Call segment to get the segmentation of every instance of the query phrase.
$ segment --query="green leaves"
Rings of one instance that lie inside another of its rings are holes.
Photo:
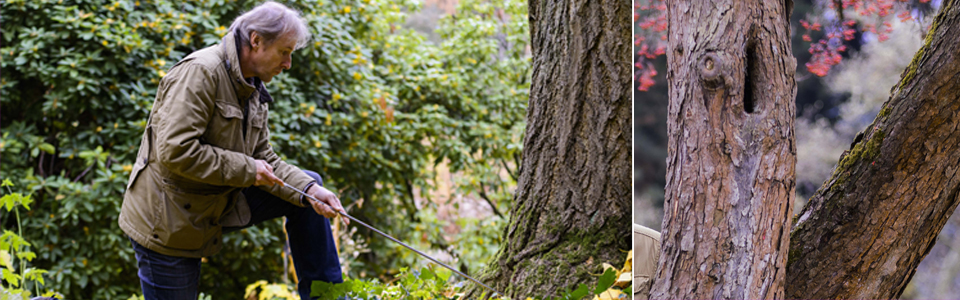
[[[487,203],[507,213],[518,167],[530,74],[525,0],[462,0],[456,14],[441,18],[436,30],[442,39],[432,41],[408,25],[422,5],[419,1],[353,0],[335,2],[304,0],[285,3],[300,10],[313,36],[306,47],[294,53],[294,65],[266,86],[276,101],[270,105],[270,128],[272,148],[290,163],[320,173],[354,215],[381,228],[403,228],[395,234],[418,247],[459,257],[463,267],[476,271],[497,249],[504,217],[455,221],[437,216],[434,194],[440,166],[457,175],[450,192]],[[24,236],[39,246],[33,263],[52,271],[46,275],[52,288],[78,299],[120,298],[140,289],[126,279],[136,277],[132,249],[117,225],[120,203],[161,78],[185,55],[218,42],[234,18],[257,3],[218,0],[194,2],[134,1],[109,2],[86,0],[68,2],[19,0],[5,3],[0,15],[2,30],[0,88],[5,124],[0,142],[0,177],[13,179],[29,196],[5,195],[0,203],[8,212],[19,205],[35,208],[22,222]],[[225,251],[208,259],[218,267],[202,275],[203,288],[226,298],[242,298],[235,280],[246,283],[281,274],[282,229],[279,220],[224,237]],[[339,238],[356,251],[344,251],[341,258],[349,277],[395,277],[401,267],[420,267],[426,263],[364,230],[346,231]],[[446,234],[442,229],[458,227],[457,235]],[[121,259],[107,259],[102,253],[113,253]]]
[[[596,287],[594,290],[594,294],[599,294],[608,289],[614,284],[617,278],[617,273],[616,269],[611,268],[607,268],[604,273],[600,277]]]

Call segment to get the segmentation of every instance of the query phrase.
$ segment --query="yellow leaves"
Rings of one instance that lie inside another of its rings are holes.
[[[467,61],[468,62],[472,64],[476,64],[478,62],[474,59],[472,58],[468,58],[466,59]]]
[[[628,297],[619,290],[615,289],[609,289],[596,296],[595,295],[594,300],[617,300],[621,299],[621,295],[624,295],[624,297]]]
[[[447,75],[442,75],[444,76],[441,76],[440,80],[442,81],[446,81],[448,77]]]
[[[119,123],[115,122],[113,127],[115,128],[113,129],[118,129],[118,124]]]
[[[83,230],[85,234],[85,235],[89,235],[89,227],[85,226],[84,225]],[[85,265],[86,265],[85,261],[84,264]]]
[[[102,131],[103,127],[102,129],[102,126],[98,126],[95,131],[98,133]]]
[[[322,144],[320,141],[316,141],[315,140],[314,145],[316,148],[321,148]]]
[[[338,93],[334,93],[332,96],[332,100],[335,101],[337,101],[341,99],[343,97]]]
[[[332,124],[332,115],[328,114],[327,113],[326,119],[324,123],[327,126],[331,126]]]
[[[156,62],[157,65],[161,67],[162,67],[166,64],[165,60],[161,59],[157,59]]]
[[[269,284],[266,280],[261,280],[246,287],[244,299],[257,299],[261,300],[272,299],[282,299],[289,300],[298,299],[292,291],[293,288],[284,284]],[[258,289],[261,291],[258,293]]]
[[[420,91],[420,85],[419,87],[418,85],[414,87],[414,90],[418,92]]]
[[[126,164],[128,165],[123,165],[122,168],[124,172],[128,173],[132,171],[132,165]]]
[[[166,72],[163,70],[158,70],[158,74],[161,78],[166,76]]]
[[[173,27],[174,30],[178,30],[182,28],[183,27],[182,24],[178,24]]]
[[[356,80],[361,80],[363,78],[362,74],[358,73],[359,72],[354,72],[353,74],[353,78]]]
[[[315,111],[316,107],[315,105],[310,105],[310,106],[305,113],[305,117],[308,118],[310,118]]]
[[[0,250],[0,265],[10,270],[13,270],[12,261],[12,260],[11,256],[9,252],[5,250]]]
[[[342,13],[347,14],[351,12],[351,6],[345,6],[341,11]]]
[[[360,113],[361,117],[365,118],[369,116],[369,112],[368,111],[364,111]]]
[[[102,40],[102,45],[104,46],[108,46],[109,44],[109,42],[105,40],[103,42]]]

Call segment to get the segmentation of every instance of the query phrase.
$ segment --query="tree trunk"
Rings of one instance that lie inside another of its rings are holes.
[[[631,44],[630,1],[545,1],[531,0],[529,4],[532,37],[533,73],[520,175],[510,222],[505,230],[505,241],[482,279],[515,300],[530,296],[553,296],[580,283],[596,283],[596,277],[589,275],[601,272],[600,263],[623,264],[625,252],[630,249],[631,197]]]
[[[791,215],[795,189],[796,148],[794,143],[795,79],[796,61],[791,54],[789,18],[793,1],[688,1],[666,1],[669,27],[667,48],[669,93],[667,181],[662,238],[662,251],[651,299],[742,299],[783,298],[788,244],[788,219]]]
[[[873,123],[841,158],[833,174],[810,200],[799,216],[791,237],[786,294],[787,298],[844,298],[879,299],[899,297],[922,259],[935,243],[937,235],[957,206],[960,184],[960,100],[960,0],[945,1],[925,41]]]

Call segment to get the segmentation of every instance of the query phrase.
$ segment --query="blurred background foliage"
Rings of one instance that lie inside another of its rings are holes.
[[[931,19],[938,12],[940,1],[908,1],[916,20],[902,22],[894,20],[886,41],[880,43],[877,34],[857,32],[852,40],[842,42],[849,50],[841,53],[844,60],[824,77],[813,75],[804,65],[811,60],[810,43],[802,40],[803,29],[799,21],[811,17],[829,19],[833,12],[825,8],[830,2],[819,0],[794,1],[794,9],[791,17],[793,54],[797,59],[796,135],[797,143],[797,193],[793,213],[797,213],[833,171],[842,152],[848,149],[858,133],[868,127],[879,112],[882,104],[889,98],[891,89],[899,80],[901,74],[920,47]],[[658,73],[654,78],[656,83],[645,92],[635,91],[635,137],[634,154],[635,160],[634,222],[660,231],[661,227],[666,168],[667,144],[667,105],[666,58],[662,54],[652,61]],[[921,264],[902,296],[906,299],[945,299],[960,294],[960,214],[954,213],[941,232],[938,242]],[[871,17],[848,13],[847,18],[860,23],[869,23]],[[647,33],[635,22],[635,29],[639,35],[657,35],[662,33]],[[813,32],[812,41],[822,39],[823,32]],[[651,0],[636,0],[643,3]]]
[[[424,4],[418,1],[353,0],[337,1],[298,0],[281,2],[301,11],[314,35],[309,45],[293,54],[294,67],[276,77],[267,87],[277,101],[271,104],[270,127],[274,150],[290,163],[321,173],[329,189],[338,191],[349,213],[470,273],[476,272],[497,249],[519,167],[530,74],[530,60],[526,2],[514,0],[461,0],[453,13],[421,14]],[[159,81],[177,61],[193,51],[218,43],[233,19],[261,1],[206,0],[185,2],[74,0],[6,1],[1,4],[2,36],[0,176],[23,188],[35,201],[22,219],[23,233],[37,255],[30,265],[49,271],[44,289],[56,290],[70,299],[125,299],[140,292],[131,245],[116,224],[124,188]],[[242,299],[245,287],[261,280],[284,281],[283,234],[280,220],[224,236],[224,252],[205,258],[200,290],[217,298]],[[345,277],[391,280],[402,267],[422,267],[424,260],[362,228],[337,228]],[[4,229],[16,227],[16,221],[5,211],[0,220]]]

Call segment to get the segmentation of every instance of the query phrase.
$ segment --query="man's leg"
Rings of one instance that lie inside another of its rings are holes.
[[[180,300],[197,300],[199,292],[200,268],[201,259],[195,258],[176,257],[161,254],[146,248],[131,240],[139,268],[138,275],[140,279],[142,292],[145,300],[161,299]]]
[[[311,282],[317,280],[335,283],[343,282],[340,268],[340,264],[332,234],[329,220],[315,212],[312,207],[303,208],[292,204],[256,187],[251,187],[243,190],[252,214],[250,223],[243,227],[224,228],[225,233],[252,226],[264,221],[282,216],[288,217],[286,227],[294,264],[299,281],[298,290],[302,299],[309,299]],[[303,171],[308,175],[322,185],[322,180],[317,173],[310,171]]]

